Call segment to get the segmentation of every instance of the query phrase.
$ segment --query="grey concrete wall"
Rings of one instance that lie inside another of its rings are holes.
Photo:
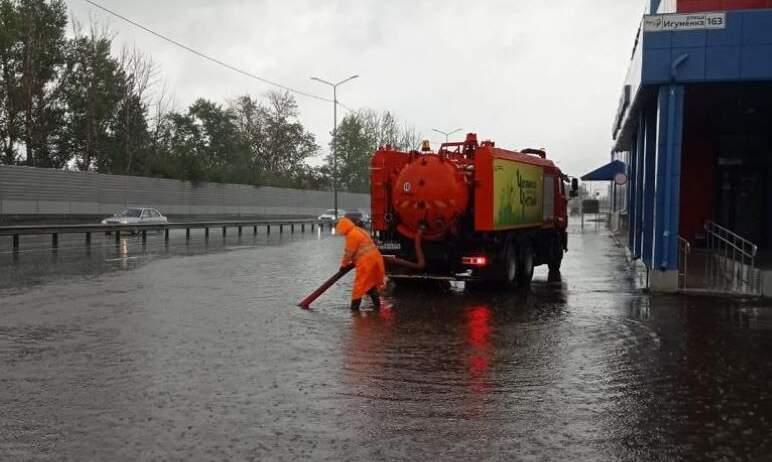
[[[95,216],[110,215],[126,207],[153,207],[170,216],[312,216],[332,207],[332,193],[328,191],[315,191],[227,184],[204,183],[196,184],[174,180],[140,177],[135,177],[23,167],[0,166],[0,218],[32,216]],[[370,208],[369,194],[339,193],[339,207],[343,209]]]

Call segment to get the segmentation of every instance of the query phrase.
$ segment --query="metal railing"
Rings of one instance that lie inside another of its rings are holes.
[[[143,242],[146,242],[148,231],[158,231],[164,233],[164,239],[167,243],[170,238],[170,230],[186,229],[186,241],[191,241],[191,229],[205,229],[205,240],[209,239],[211,229],[221,229],[223,238],[227,236],[227,229],[236,228],[240,237],[244,228],[252,228],[252,232],[256,235],[259,227],[264,227],[267,234],[271,234],[272,227],[278,228],[279,234],[284,234],[285,228],[289,228],[289,232],[294,234],[297,229],[304,234],[308,225],[313,232],[317,226],[322,229],[326,226],[332,230],[333,223],[320,221],[315,219],[281,219],[275,220],[212,221],[172,223],[120,224],[87,224],[41,225],[0,226],[0,236],[11,236],[13,252],[18,253],[20,246],[20,237],[28,235],[50,235],[52,248],[58,248],[60,234],[84,234],[86,245],[91,245],[92,233],[104,233],[114,235],[116,243],[120,243],[121,233],[128,233],[140,235]]]
[[[678,269],[679,285],[679,289],[688,289],[688,272],[689,268],[688,264],[689,257],[691,253],[691,245],[689,241],[680,236],[679,237],[679,265]]]
[[[753,295],[759,295],[761,291],[760,275],[756,265],[756,258],[758,251],[758,245],[721,226],[709,220],[705,225],[707,250],[705,265],[705,283],[707,289],[723,292]]]

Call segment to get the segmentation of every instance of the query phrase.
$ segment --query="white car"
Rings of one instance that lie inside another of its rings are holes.
[[[164,224],[168,223],[167,218],[154,208],[128,208],[123,211],[101,221],[102,224],[119,224],[123,225],[132,224]]]
[[[319,221],[328,222],[335,222],[338,217],[343,217],[347,211],[339,208],[337,218],[335,214],[335,209],[329,209],[322,214],[318,218]]]

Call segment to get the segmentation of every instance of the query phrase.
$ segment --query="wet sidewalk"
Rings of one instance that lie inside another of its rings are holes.
[[[38,264],[2,261],[3,267],[20,274],[0,283],[0,460],[705,460],[765,460],[772,450],[769,428],[772,417],[772,310],[727,299],[646,296],[637,290],[621,249],[606,234],[587,231],[571,233],[561,284],[549,284],[541,267],[530,290],[504,293],[466,293],[460,286],[444,291],[418,290],[390,291],[387,309],[351,314],[347,308],[350,277],[319,300],[311,312],[298,309],[295,303],[336,269],[343,242],[333,237],[258,238],[251,242],[230,241],[216,248],[128,249],[124,255],[59,253],[55,274],[43,253]]]

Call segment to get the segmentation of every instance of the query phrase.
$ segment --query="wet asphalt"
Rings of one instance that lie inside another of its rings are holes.
[[[337,269],[342,240],[322,234],[212,237],[207,244],[196,234],[189,245],[176,233],[167,247],[160,236],[151,236],[145,247],[137,237],[127,237],[117,247],[111,239],[97,239],[87,252],[80,236],[62,237],[58,251],[52,253],[45,238],[28,238],[16,257],[0,242],[0,460],[772,460],[772,309],[766,303],[716,298],[651,296],[641,292],[619,246],[605,233],[573,231],[560,284],[546,283],[546,271],[538,269],[532,289],[506,293],[464,292],[463,287],[389,290],[385,309],[352,314],[348,309],[349,276],[306,312],[294,304]]]

